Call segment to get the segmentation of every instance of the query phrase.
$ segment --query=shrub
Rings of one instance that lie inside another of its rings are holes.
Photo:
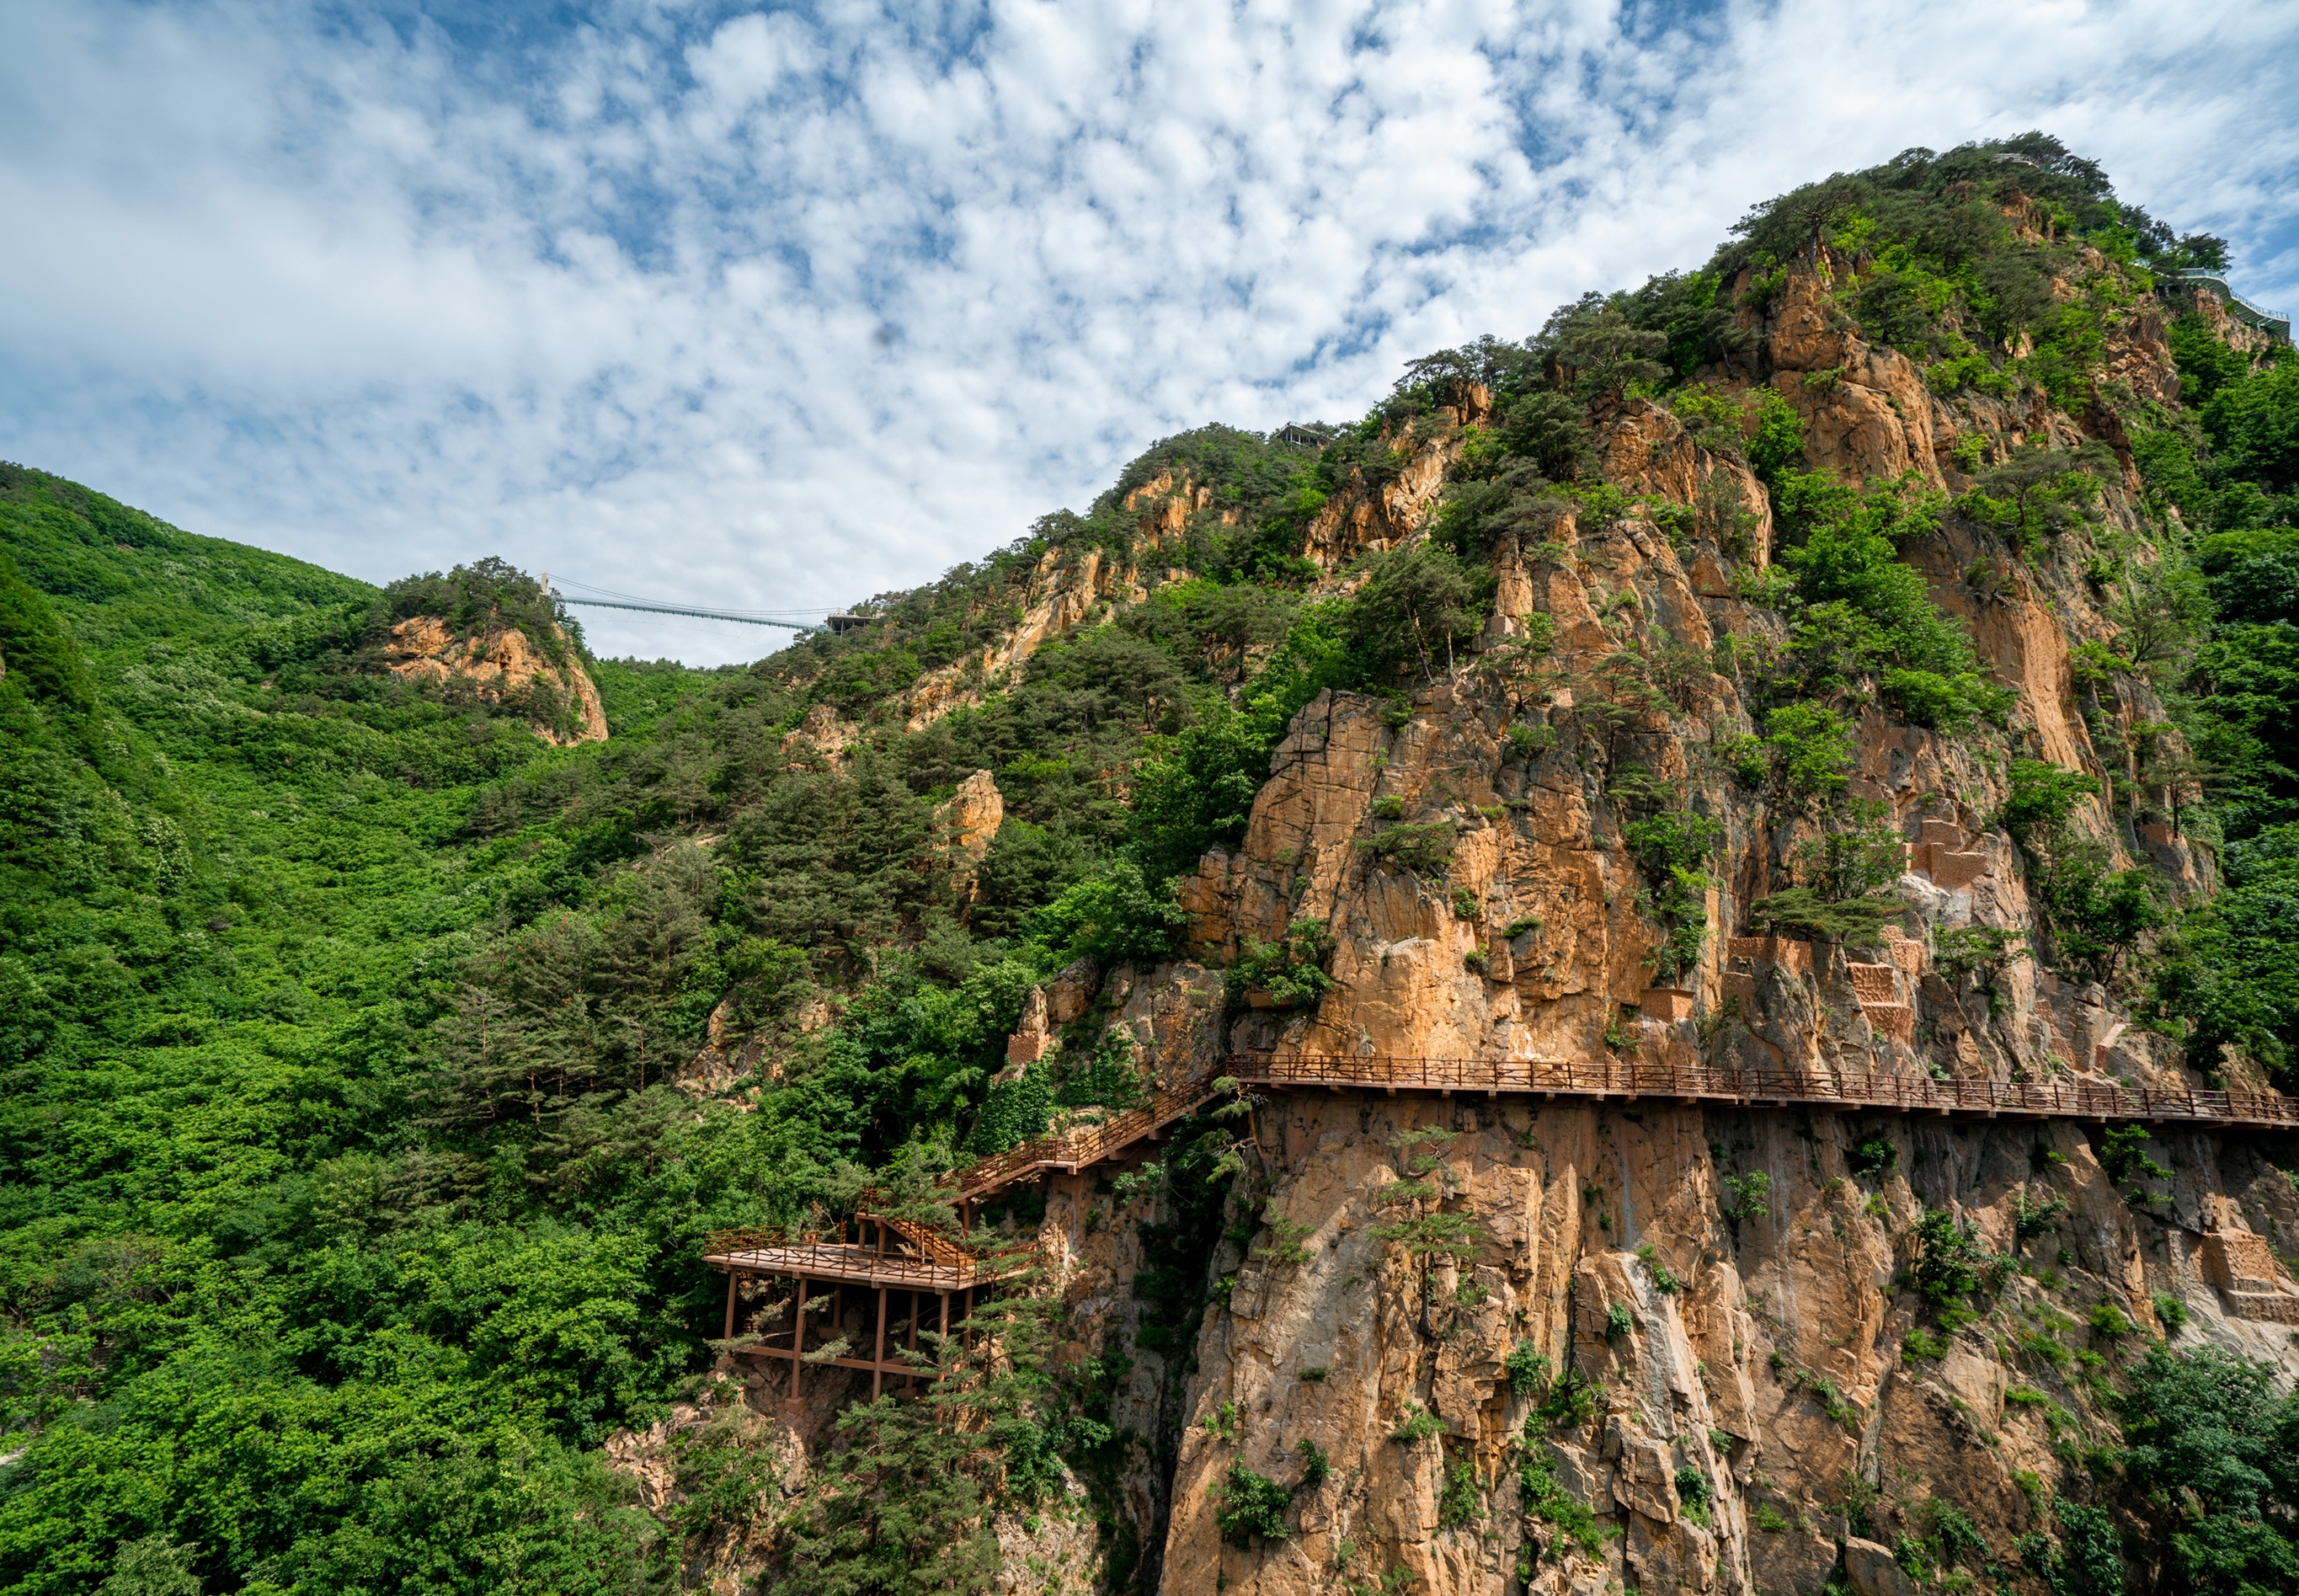
[[[1358,841],[1357,847],[1374,860],[1391,863],[1423,876],[1440,876],[1449,864],[1456,843],[1456,828],[1451,821],[1440,821],[1398,826]]]
[[[1506,739],[1506,756],[1513,760],[1528,760],[1548,752],[1556,744],[1557,734],[1552,727],[1518,724],[1508,727]]]
[[[1660,1259],[1656,1247],[1647,1243],[1639,1245],[1636,1251],[1637,1257],[1645,1263],[1651,1272],[1656,1288],[1664,1293],[1672,1294],[1681,1290],[1681,1284]]]
[[[1768,1213],[1772,1183],[1771,1176],[1764,1171],[1755,1171],[1736,1176],[1725,1176],[1721,1183],[1730,1195],[1721,1209],[1728,1219],[1738,1220],[1761,1217]]]
[[[1652,884],[1648,901],[1653,914],[1666,929],[1666,935],[1650,956],[1656,982],[1673,981],[1697,964],[1706,939],[1707,921],[1706,894],[1713,883],[1698,868],[1722,840],[1723,827],[1714,819],[1688,811],[1667,811],[1631,822],[1622,829],[1629,850]]]
[[[1441,1419],[1415,1404],[1408,1404],[1405,1418],[1389,1437],[1391,1442],[1408,1446],[1427,1439],[1443,1434],[1446,1427]]]
[[[2182,1299],[2170,1293],[2155,1293],[2151,1299],[2153,1308],[2158,1319],[2170,1334],[2176,1335],[2187,1321],[2190,1313]]]
[[[1903,1340],[1903,1354],[1905,1360],[1913,1361],[1922,1359],[1935,1360],[1945,1358],[1949,1343],[1944,1336],[1928,1332],[1920,1326],[1911,1329]]]
[[[1847,1161],[1855,1173],[1865,1176],[1876,1176],[1897,1165],[1896,1146],[1888,1135],[1880,1131],[1863,1139],[1854,1146],[1847,1154]]]
[[[1552,1363],[1528,1341],[1519,1341],[1503,1360],[1503,1368],[1512,1392],[1520,1396],[1535,1394],[1545,1390],[1550,1382]]]
[[[2121,1309],[2112,1302],[2103,1300],[2094,1305],[2089,1316],[2089,1323],[2095,1334],[2105,1339],[2116,1340],[2129,1334],[2137,1327]]]
[[[2112,1183],[2119,1185],[2170,1179],[2171,1171],[2144,1151],[2144,1144],[2152,1139],[2146,1127],[2135,1125],[2119,1127],[2106,1133],[2099,1155],[2100,1164]]]
[[[1334,984],[1324,966],[1331,960],[1334,943],[1325,924],[1305,917],[1293,922],[1276,943],[1264,943],[1249,939],[1242,954],[1225,974],[1225,985],[1232,1002],[1252,992],[1265,992],[1282,1005],[1315,1005]]]
[[[2041,1234],[2054,1228],[2060,1218],[2067,1212],[2069,1205],[2065,1198],[2053,1197],[2039,1202],[2031,1202],[2024,1190],[2014,1195],[2015,1234],[2023,1239]]]
[[[1856,748],[1853,726],[1831,709],[1815,702],[1797,702],[1772,711],[1767,718],[1764,744],[1773,783],[1785,799],[1802,805],[1839,794],[1847,786]]]
[[[1241,1459],[1234,1460],[1222,1477],[1208,1488],[1216,1500],[1216,1522],[1224,1539],[1239,1547],[1249,1547],[1254,1537],[1271,1542],[1286,1540],[1291,1535],[1282,1517],[1291,1498],[1284,1486],[1252,1469]]]
[[[1556,1531],[1558,1541],[1573,1544],[1590,1557],[1600,1553],[1606,1540],[1621,1533],[1616,1526],[1600,1525],[1589,1508],[1569,1495],[1555,1478],[1553,1458],[1546,1446],[1537,1442],[1526,1448],[1517,1461],[1521,1500],[1526,1512]]]
[[[1482,1516],[1482,1500],[1473,1462],[1466,1459],[1452,1460],[1447,1467],[1438,1501],[1439,1528],[1442,1530],[1457,1528],[1473,1523]]]
[[[1686,1517],[1703,1528],[1708,1527],[1710,1521],[1709,1505],[1713,1492],[1706,1476],[1696,1467],[1687,1464],[1675,1470],[1674,1481],[1680,1501]]]
[[[2013,760],[2007,777],[2007,796],[1995,820],[2025,848],[2048,844],[2064,832],[2079,801],[2100,791],[2096,777],[2034,760]]]
[[[1743,735],[1722,738],[1714,744],[1714,758],[1741,786],[1753,789],[1760,787],[1764,784],[1769,769],[1765,744],[1762,739]]]
[[[1606,1333],[1608,1339],[1616,1341],[1631,1333],[1634,1327],[1633,1315],[1626,1305],[1616,1303],[1607,1309],[1606,1322]]]
[[[1268,1201],[1262,1217],[1268,1238],[1265,1245],[1257,1250],[1256,1255],[1281,1265],[1297,1266],[1309,1261],[1313,1255],[1310,1250],[1300,1245],[1301,1238],[1312,1233],[1313,1226],[1291,1220],[1282,1211],[1274,1197]]]
[[[1578,1430],[1590,1424],[1606,1399],[1606,1388],[1599,1383],[1588,1381],[1576,1371],[1567,1371],[1551,1385],[1547,1395],[1536,1407],[1525,1424],[1528,1435],[1553,1429]]]
[[[1920,1251],[1912,1274],[1913,1283],[1921,1297],[1938,1307],[1951,1307],[1966,1295],[1980,1289],[1984,1276],[1995,1269],[1996,1259],[1945,1209],[1927,1209],[1915,1227]]]
[[[1776,483],[1791,466],[1802,460],[1805,451],[1802,422],[1797,409],[1773,387],[1767,387],[1761,394],[1753,436],[1747,441],[1746,452],[1753,470],[1769,485]],[[1785,270],[1753,280],[1742,297],[1745,303],[1753,299],[1760,306],[1785,287]]]
[[[1314,1440],[1304,1438],[1298,1442],[1295,1451],[1302,1464],[1302,1474],[1298,1489],[1314,1491],[1320,1487],[1330,1475],[1331,1467],[1329,1456]]]
[[[1765,1533],[1780,1533],[1790,1528],[1790,1520],[1770,1503],[1760,1503],[1752,1517],[1757,1528]]]

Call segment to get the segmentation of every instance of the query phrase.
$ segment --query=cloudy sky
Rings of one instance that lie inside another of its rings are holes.
[[[1563,299],[1699,262],[1748,205],[1801,180],[1930,145],[2043,127],[2106,164],[2126,198],[2234,242],[2238,287],[2272,306],[2298,302],[2299,5],[2245,0],[2096,5],[1981,0],[1689,4],[1440,0],[1086,0],[757,10],[715,0],[384,0],[378,4],[8,0],[0,27],[0,455],[71,476],[195,531],[258,543],[377,581],[486,553],[622,592],[744,608],[823,607],[917,582],[1017,536],[1039,513],[1083,503],[1155,437],[1214,419],[1253,428],[1362,413],[1410,356],[1487,331],[1522,337]],[[776,633],[588,611],[594,647],[712,662],[767,653]]]

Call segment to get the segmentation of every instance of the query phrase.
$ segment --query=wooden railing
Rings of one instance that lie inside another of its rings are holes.
[[[1228,1071],[1247,1083],[1395,1089],[1559,1093],[1585,1096],[1672,1098],[1742,1104],[1796,1103],[1839,1108],[2253,1126],[2263,1128],[2299,1128],[2299,1100],[2271,1093],[2238,1093],[2068,1081],[2026,1083],[1832,1069],[1777,1070],[1667,1065],[1614,1060],[1563,1062],[1477,1058],[1326,1057],[1258,1055],[1231,1060]]]
[[[856,1220],[882,1225],[906,1242],[929,1261],[953,1267],[972,1263],[980,1256],[955,1239],[918,1222],[883,1210],[883,1195],[875,1190],[864,1192],[857,1201]]]
[[[960,1284],[991,1281],[1019,1272],[1036,1262],[1037,1248],[1032,1242],[978,1251],[938,1236],[939,1248],[924,1255],[893,1251],[881,1253],[846,1239],[842,1229],[827,1236],[818,1230],[788,1226],[758,1226],[719,1231],[709,1236],[702,1246],[705,1258],[729,1258],[746,1253],[771,1253],[776,1272],[832,1276],[871,1275],[946,1290],[953,1273]]]

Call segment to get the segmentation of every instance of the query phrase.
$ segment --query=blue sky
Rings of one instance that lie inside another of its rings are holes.
[[[1215,419],[1252,428],[1362,413],[1411,356],[1485,332],[1523,337],[1563,300],[1701,261],[1749,204],[1808,179],[1930,145],[2043,127],[2105,164],[2127,199],[2234,241],[2238,287],[2274,306],[2297,303],[2298,4],[1650,4],[1197,1],[757,8],[719,3],[13,4],[0,12],[0,455],[67,474],[196,531],[261,544],[376,580],[489,553],[616,590],[744,607],[825,606],[913,584],[1020,536],[1040,513],[1083,503],[1156,436]],[[712,662],[765,653],[774,633],[589,611],[594,647]]]

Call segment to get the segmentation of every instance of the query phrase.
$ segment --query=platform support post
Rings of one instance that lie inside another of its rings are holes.
[[[730,1342],[734,1338],[738,1285],[740,1278],[740,1272],[730,1268],[728,1275],[728,1284],[722,1340]]]
[[[888,1290],[882,1285],[877,1291],[877,1308],[875,1341],[872,1396],[875,1402],[882,1393]]]
[[[804,1315],[807,1299],[807,1278],[801,1275],[797,1277],[796,1310],[794,1315],[793,1350],[789,1401],[795,1404],[800,1399],[805,1322]]]

